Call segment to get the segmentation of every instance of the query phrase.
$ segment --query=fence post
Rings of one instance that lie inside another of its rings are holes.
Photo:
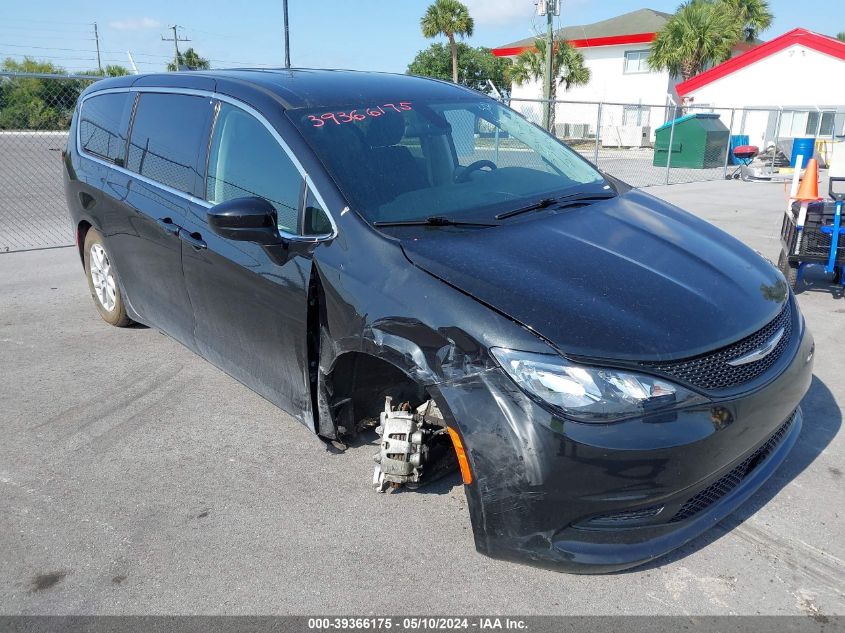
[[[729,129],[729,135],[727,143],[727,148],[724,169],[724,178],[727,179],[728,170],[728,166],[730,162],[731,154],[731,140],[733,129],[735,114],[735,110],[732,108]]]
[[[599,144],[600,144],[601,134],[602,115],[603,105],[600,101],[597,108],[597,115],[596,132],[594,152],[594,165],[598,166]]]
[[[667,152],[667,159],[665,183],[667,186],[670,182],[670,171],[672,151],[673,139],[674,139],[675,123],[677,116],[677,105],[672,105],[672,116],[668,149]]]
[[[776,157],[778,150],[780,129],[783,111],[782,108],[779,108],[778,113],[775,132],[774,147],[772,154],[772,158],[770,167],[770,171],[774,173],[774,166]]]

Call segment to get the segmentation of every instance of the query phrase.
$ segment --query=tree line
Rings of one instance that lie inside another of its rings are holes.
[[[766,0],[686,0],[657,35],[651,47],[648,63],[653,70],[667,72],[686,80],[730,58],[740,43],[755,44],[758,36],[771,25],[773,18]],[[498,92],[507,93],[512,85],[544,79],[548,44],[544,38],[537,36],[533,46],[513,59],[491,58],[490,49],[473,48],[455,39],[473,36],[474,22],[467,7],[458,0],[436,0],[421,18],[421,31],[426,38],[445,36],[448,41],[448,49],[440,43],[418,53],[407,69],[408,74],[430,76],[463,84],[488,93],[490,83],[495,85]],[[551,97],[556,98],[559,87],[564,91],[573,87],[587,84],[590,80],[590,72],[581,53],[563,38],[556,38],[551,51],[554,78]],[[845,41],[845,32],[836,37]],[[448,68],[451,57],[451,76]]]
[[[23,129],[42,130],[65,130],[69,127],[75,104],[82,91],[90,84],[92,80],[77,78],[56,79],[37,77],[0,77],[0,130],[19,130]],[[22,62],[7,57],[0,65],[0,71],[11,73],[63,75],[69,74],[64,68],[51,63],[26,57]],[[187,69],[194,70],[211,68],[208,60],[200,56],[192,47],[167,64],[167,70]],[[109,77],[128,75],[130,70],[120,65],[106,65],[102,70],[98,69],[80,72],[78,76]]]
[[[541,38],[536,39],[534,47],[521,53],[515,60],[493,56],[491,49],[483,47],[474,48],[455,40],[459,38],[472,37],[474,30],[474,21],[465,5],[458,0],[436,0],[427,9],[420,22],[422,34],[427,38],[445,36],[448,41],[448,49],[441,44],[433,44],[427,49],[419,52],[407,69],[408,74],[433,77],[452,81],[483,92],[504,96],[509,95],[512,84],[520,84],[541,79],[545,71],[547,42]],[[572,86],[586,84],[590,78],[590,73],[580,52],[564,40],[557,40],[552,51],[553,72],[556,80],[553,84],[552,98],[555,98],[558,85],[562,85],[565,90]]]
[[[581,52],[564,39],[556,38],[550,52],[545,38],[537,37],[533,46],[512,59],[496,57],[489,48],[471,46],[460,40],[473,35],[475,25],[468,8],[458,0],[435,0],[420,19],[420,29],[425,38],[446,37],[447,44],[436,43],[418,53],[407,68],[407,73],[451,81],[484,92],[507,98],[512,85],[543,80],[547,54],[551,54],[553,71],[552,98],[556,98],[559,90],[587,84],[592,77]],[[758,36],[771,25],[773,18],[766,0],[686,0],[657,35],[651,46],[648,64],[654,70],[664,70],[682,79],[687,79],[730,58],[741,43],[755,44]],[[66,129],[77,97],[87,84],[85,80],[60,80],[33,78],[0,78],[0,129]],[[5,59],[0,70],[21,73],[67,74],[62,68],[49,63],[27,58],[21,62]],[[211,63],[190,47],[167,64],[167,70],[209,68]],[[103,69],[82,73],[94,76],[115,76],[129,74],[128,68],[109,64]],[[845,42],[845,32],[836,36]]]

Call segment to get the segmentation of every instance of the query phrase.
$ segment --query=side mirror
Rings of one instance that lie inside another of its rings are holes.
[[[218,235],[227,239],[252,242],[264,245],[276,245],[282,243],[277,224],[277,213],[272,204],[262,198],[256,197],[240,197],[218,204],[208,210],[207,215],[210,228]]]

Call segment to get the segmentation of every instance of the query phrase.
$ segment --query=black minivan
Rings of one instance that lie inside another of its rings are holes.
[[[624,569],[659,556],[692,539],[747,500],[785,458],[803,425],[799,402],[810,385],[814,345],[794,297],[776,268],[740,242],[696,217],[602,173],[575,152],[503,104],[473,91],[436,80],[376,73],[315,70],[235,70],[131,76],[98,81],[84,92],[77,105],[64,162],[65,189],[81,257],[96,307],[107,322],[120,327],[135,322],[158,328],[291,414],[324,440],[337,444],[369,425],[379,434],[373,481],[376,490],[422,485],[452,468],[461,470],[477,549],[485,554],[566,571],[595,572]]]

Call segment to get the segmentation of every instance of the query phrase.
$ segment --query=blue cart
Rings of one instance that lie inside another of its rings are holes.
[[[782,251],[777,265],[782,272],[793,290],[801,280],[805,267],[809,265],[825,265],[825,271],[833,277],[833,283],[844,284],[843,273],[845,266],[845,229],[842,218],[843,204],[845,200],[845,178],[830,178],[829,200],[810,203],[807,210],[806,219],[803,226],[799,226],[800,203],[794,203],[791,212],[785,213],[781,233]]]

